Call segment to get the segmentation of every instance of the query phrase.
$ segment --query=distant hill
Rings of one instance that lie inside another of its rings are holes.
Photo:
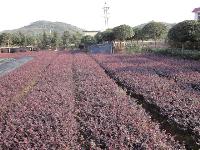
[[[65,23],[61,22],[42,21],[38,21],[31,23],[31,24],[18,29],[10,30],[1,31],[4,32],[15,33],[20,32],[24,33],[26,35],[38,35],[44,32],[44,31],[48,33],[55,31],[59,34],[61,34],[65,31],[67,30],[71,33],[79,32],[82,33],[83,29],[81,29],[77,27],[70,24]]]
[[[160,22],[166,25],[168,29],[169,29],[175,25],[175,23],[172,23]],[[148,23],[143,23],[145,24],[141,24],[134,27],[135,28],[142,28]]]

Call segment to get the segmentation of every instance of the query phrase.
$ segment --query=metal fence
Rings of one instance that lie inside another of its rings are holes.
[[[113,53],[113,48],[112,43],[106,43],[102,44],[97,44],[89,46],[88,49],[91,53],[105,53],[109,54]]]

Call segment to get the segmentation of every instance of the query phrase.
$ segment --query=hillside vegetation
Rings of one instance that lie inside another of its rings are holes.
[[[44,33],[42,32],[47,32],[47,33],[51,31],[51,32],[55,31],[56,32],[60,35],[63,34],[64,31],[68,31],[73,34],[74,33],[78,32],[82,32],[84,30],[70,24],[65,23],[61,22],[42,21],[37,21],[32,23],[31,24],[18,29],[10,30],[2,31],[5,32],[12,33],[16,33],[20,32],[26,35],[38,35]]]

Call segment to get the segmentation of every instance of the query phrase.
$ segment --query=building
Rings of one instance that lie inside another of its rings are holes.
[[[85,36],[89,35],[94,37],[98,32],[101,32],[99,31],[83,31],[84,35]]]
[[[195,20],[200,20],[200,7],[198,8],[196,8],[191,12],[195,13]]]

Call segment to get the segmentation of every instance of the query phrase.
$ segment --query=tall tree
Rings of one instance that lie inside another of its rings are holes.
[[[114,34],[112,29],[109,29],[105,30],[103,33],[102,31],[102,35],[103,41],[107,41],[111,42],[111,41],[115,40]]]
[[[168,33],[168,36],[169,40],[173,41],[174,42],[180,42],[182,46],[182,49],[184,49],[184,43],[187,42],[200,42],[200,23],[199,21],[191,20],[187,20],[182,22],[181,22],[177,24],[170,29]]]
[[[59,40],[58,33],[54,31],[53,33],[53,37],[51,39],[51,47],[57,49],[57,48],[59,44]]]
[[[113,32],[115,39],[122,41],[124,41],[128,39],[129,38],[133,37],[134,35],[134,33],[132,27],[131,27],[127,25],[122,25],[118,26],[114,28],[113,27]]]
[[[19,46],[26,46],[27,45],[26,36],[21,32],[17,33],[19,34],[20,41],[19,45],[20,44]]]
[[[81,44],[82,42],[86,47],[90,45],[97,43],[96,42],[95,38],[89,35],[86,35],[88,36],[84,36],[81,40]]]
[[[10,33],[2,33],[0,36],[0,40],[1,46],[5,46],[10,47],[12,43],[12,37]]]
[[[63,36],[62,34],[62,39],[63,47],[65,48],[69,47],[69,46],[71,42],[72,36],[69,31],[64,31]]]
[[[103,33],[101,32],[99,32],[94,36],[97,42],[98,43],[102,43],[103,41]]]
[[[26,36],[26,46],[35,46],[36,38],[37,37],[31,36]]]
[[[76,46],[74,47],[78,47],[81,42],[82,34],[81,34],[78,32],[76,32],[76,33],[72,35],[71,42]]]
[[[16,34],[12,34],[11,41],[12,39],[12,44],[16,46],[20,46],[21,39],[20,39],[19,35],[15,33]]]
[[[49,48],[49,38],[47,34],[45,33],[47,32],[43,32],[43,33],[41,41],[41,46],[44,50],[45,49]]]
[[[140,28],[134,28],[133,30],[135,34],[134,33],[133,40],[136,40],[138,44],[139,39],[140,40],[142,40],[142,29]]]
[[[156,41],[160,39],[164,36],[167,31],[167,27],[162,23],[158,22],[155,22],[153,21],[149,23],[144,26],[142,30],[143,30],[144,35],[149,39],[153,39],[155,43],[155,48],[156,46]]]

